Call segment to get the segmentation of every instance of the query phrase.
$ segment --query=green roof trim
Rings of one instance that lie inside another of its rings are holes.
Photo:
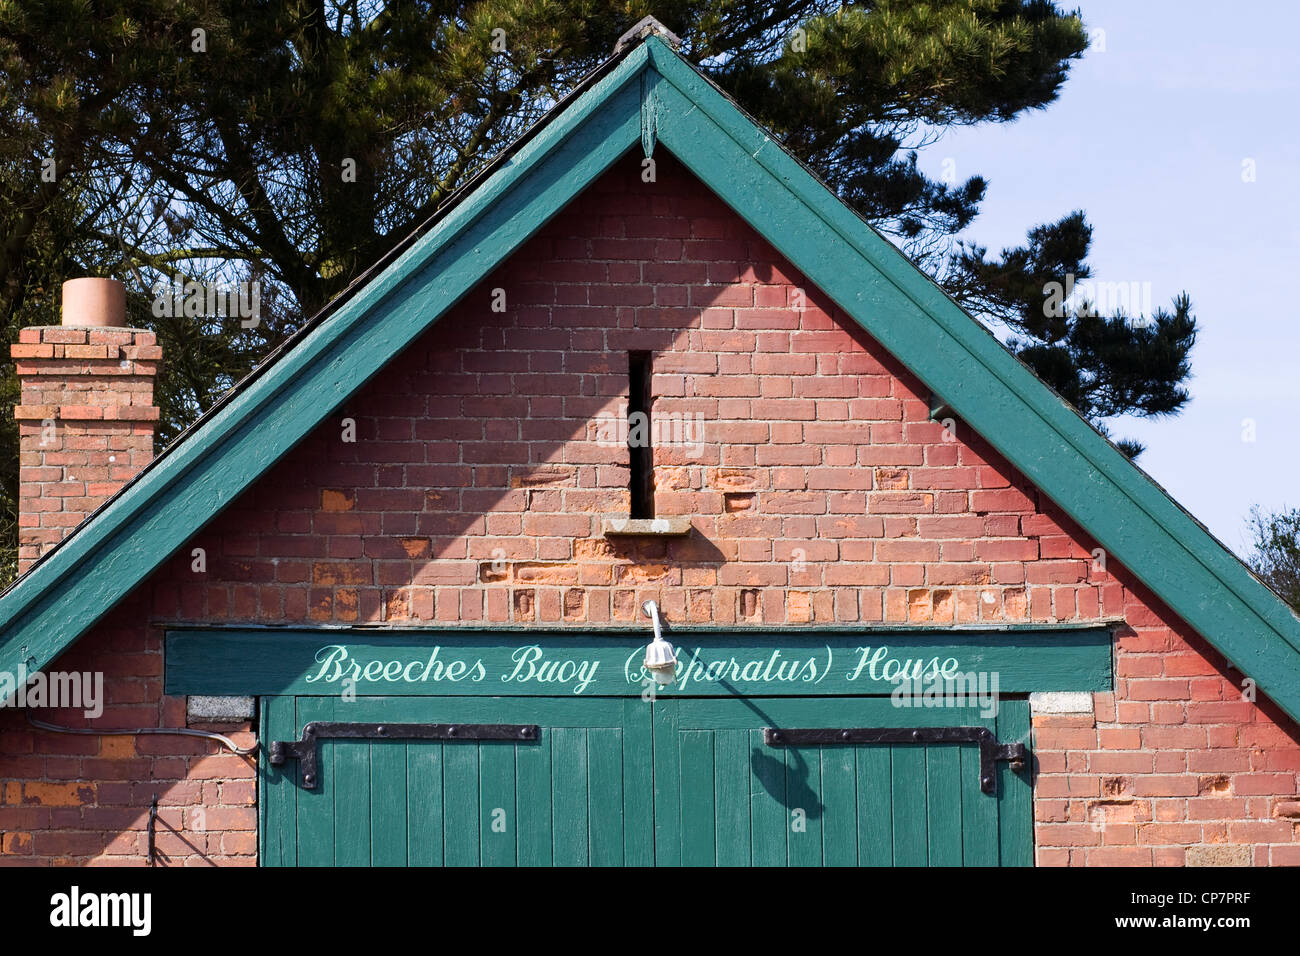
[[[637,45],[552,118],[424,235],[110,501],[0,597],[0,671],[43,668],[315,427],[622,155],[634,147],[667,149],[910,370],[952,410],[1292,717],[1300,720],[1300,619],[1235,557],[898,251],[844,204],[721,92],[656,36]]]

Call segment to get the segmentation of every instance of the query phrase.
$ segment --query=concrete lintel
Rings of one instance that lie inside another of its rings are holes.
[[[203,722],[240,722],[254,718],[255,699],[250,696],[218,696],[192,695],[187,698],[187,717],[190,721]]]
[[[1094,710],[1094,700],[1092,692],[1038,692],[1028,695],[1032,714],[1092,714]]]

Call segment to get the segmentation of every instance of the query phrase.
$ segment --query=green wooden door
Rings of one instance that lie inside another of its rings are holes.
[[[1002,701],[996,718],[981,717],[978,708],[898,708],[887,698],[662,699],[655,704],[656,864],[747,866],[899,866],[1030,865],[1032,861],[1031,794],[1028,779],[999,764],[996,796],[980,791],[977,744],[836,745],[776,748],[765,744],[762,728],[929,727],[965,726],[989,728],[1003,741],[1028,741],[1029,719],[1027,700]]]
[[[975,744],[770,747],[764,743],[762,728],[985,726],[1004,741],[1028,740],[1029,716],[1026,700],[1003,701],[996,719],[969,708],[898,708],[887,698],[662,698],[650,704],[638,698],[415,698],[263,697],[263,740],[296,740],[308,721],[415,723],[530,723],[541,727],[538,741],[320,740],[318,788],[302,788],[296,763],[262,768],[262,863],[272,865],[1026,865],[1032,861],[1030,787],[1027,779],[999,765],[996,797],[979,790],[979,751]]]
[[[648,865],[653,862],[649,707],[638,699],[466,698],[360,698],[350,702],[332,697],[262,697],[262,720],[265,740],[295,740],[309,721],[413,723],[536,723],[541,729],[538,741],[319,740],[319,785],[312,790],[300,786],[298,766],[292,760],[277,769],[262,761],[262,865]]]

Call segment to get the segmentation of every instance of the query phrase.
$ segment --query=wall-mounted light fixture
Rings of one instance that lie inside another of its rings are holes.
[[[674,684],[676,677],[677,660],[673,646],[663,638],[657,604],[653,601],[648,601],[643,604],[642,610],[652,621],[654,632],[654,640],[648,645],[644,665],[658,684],[664,686]]]

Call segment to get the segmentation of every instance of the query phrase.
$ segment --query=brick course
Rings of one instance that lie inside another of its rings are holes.
[[[1268,702],[1243,701],[1240,676],[963,423],[930,421],[928,390],[687,173],[663,156],[655,184],[643,184],[631,158],[602,178],[235,502],[55,666],[103,666],[120,654],[102,726],[184,726],[184,701],[161,697],[161,628],[179,622],[431,625],[463,623],[633,625],[642,601],[654,598],[672,622],[780,625],[1118,621],[1115,692],[1095,695],[1094,713],[1035,716],[1035,839],[1039,864],[1300,863],[1300,730]],[[253,764],[186,738],[65,738],[31,731],[9,712],[0,716],[0,854],[24,862],[140,861],[147,800],[157,791],[172,833],[160,841],[173,865],[254,862]],[[654,449],[657,513],[693,516],[694,532],[680,539],[604,539],[600,517],[629,509],[627,450],[601,433],[626,401],[628,351],[654,352],[654,419],[676,426],[678,442]],[[205,552],[207,572],[191,571],[194,547]],[[344,419],[355,421],[356,442],[344,442]],[[505,290],[505,312],[491,309],[496,289]]]

